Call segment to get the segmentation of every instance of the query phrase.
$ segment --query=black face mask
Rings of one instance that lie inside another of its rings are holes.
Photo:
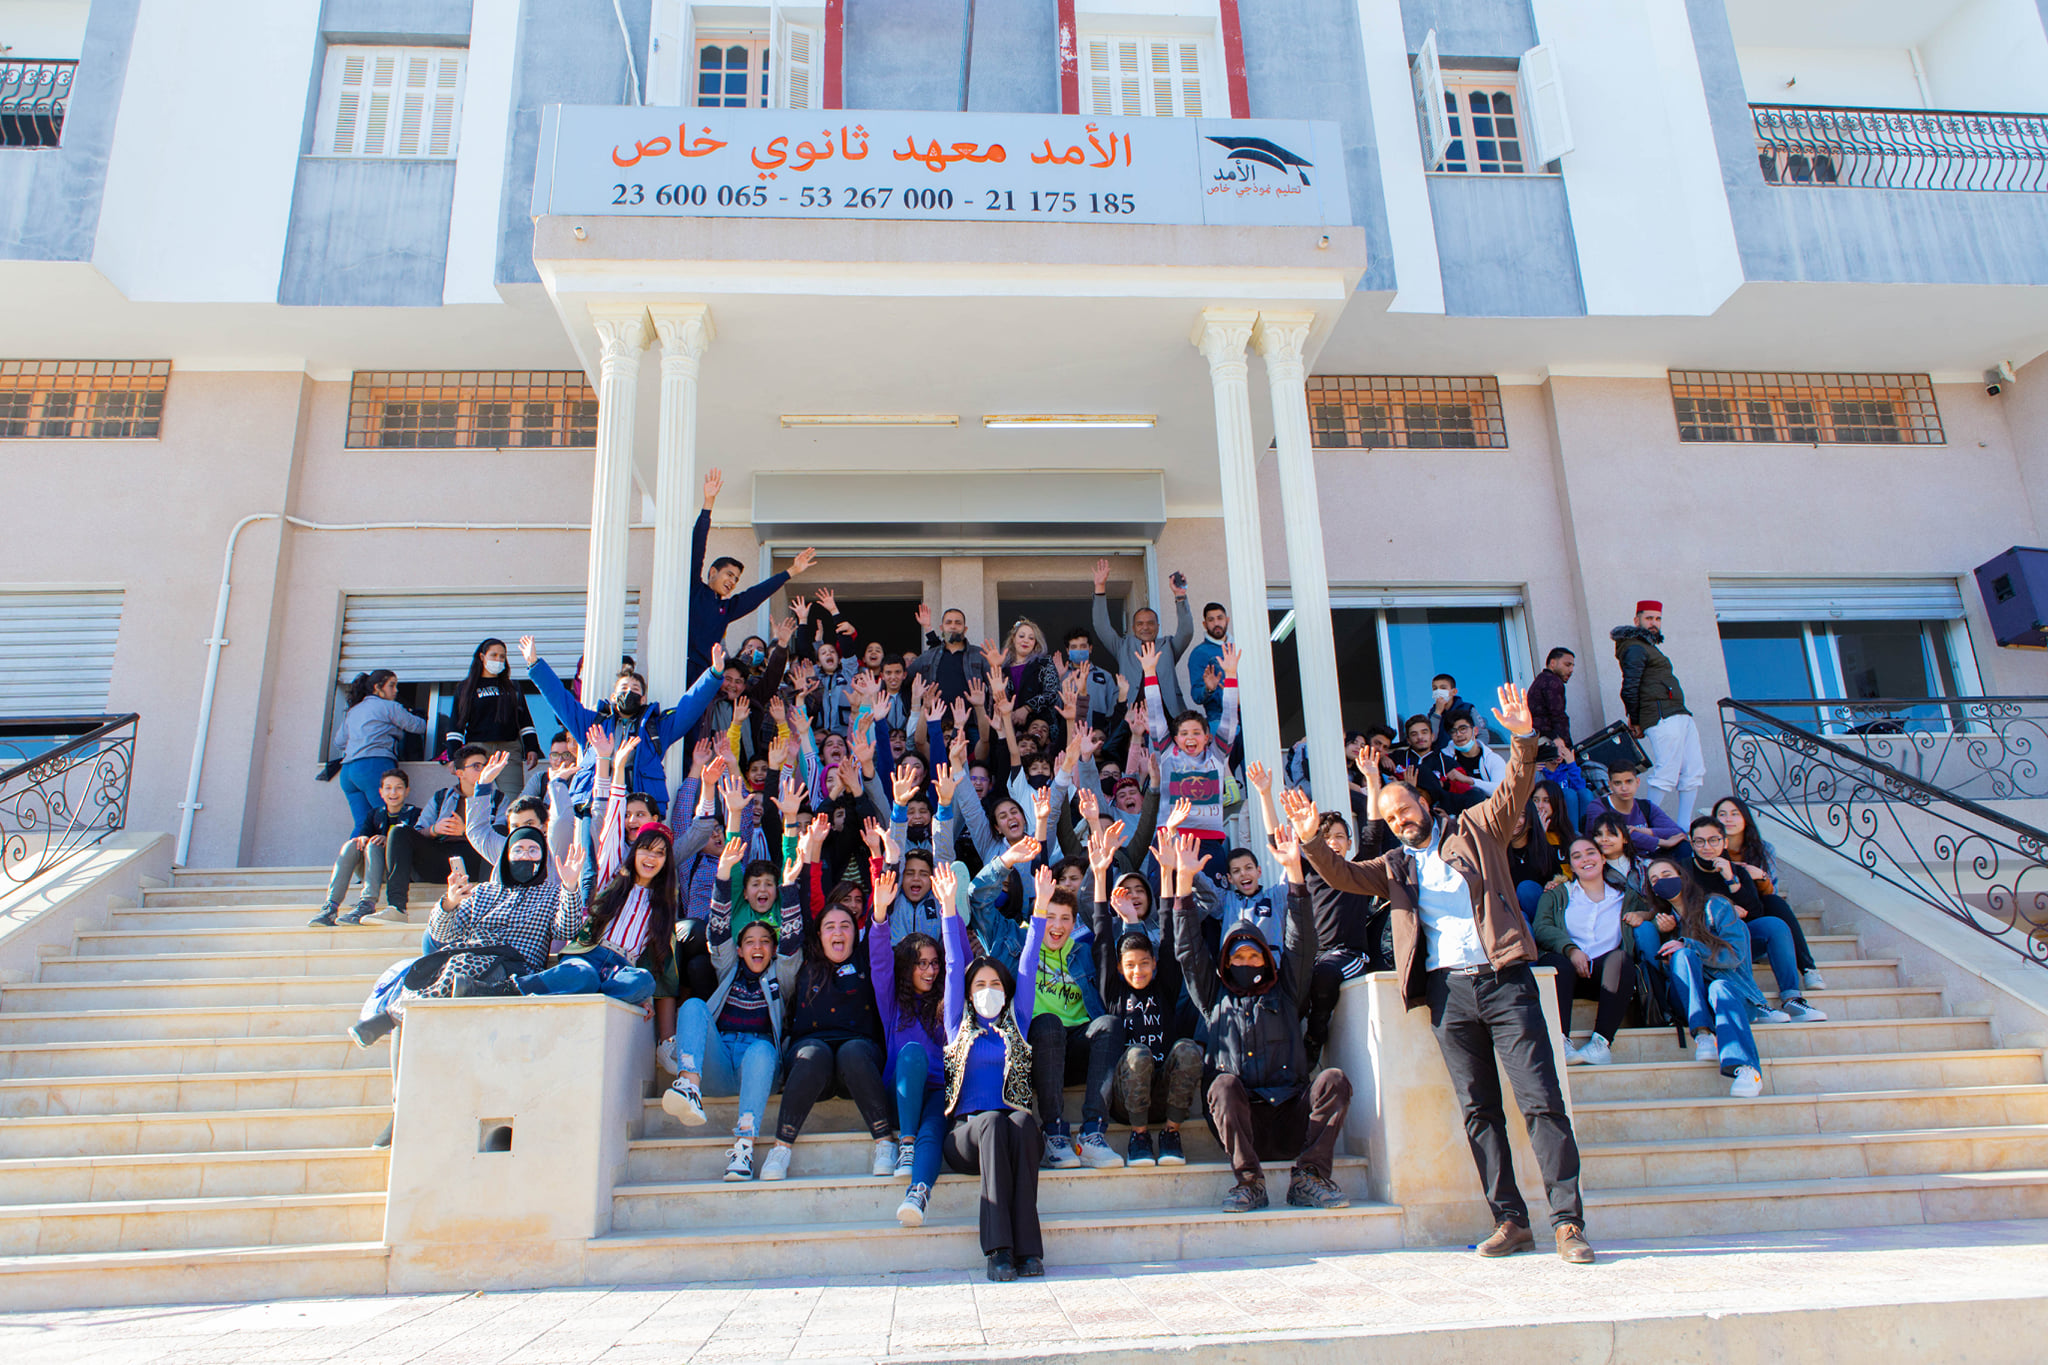
[[[547,850],[545,842],[537,831],[527,828],[521,828],[510,835],[501,855],[500,868],[503,881],[508,885],[519,886],[531,885],[543,879],[547,871]],[[540,857],[532,859],[513,857],[514,850],[530,844],[538,848]]]
[[[637,693],[627,692],[615,696],[613,703],[613,711],[620,716],[629,718],[637,716],[645,706],[644,697]]]
[[[1651,884],[1652,891],[1659,897],[1667,902],[1675,903],[1683,888],[1683,881],[1675,876],[1655,879]]]
[[[1254,994],[1264,989],[1268,979],[1268,968],[1264,965],[1253,965],[1233,964],[1224,968],[1224,980],[1230,990],[1238,994]]]

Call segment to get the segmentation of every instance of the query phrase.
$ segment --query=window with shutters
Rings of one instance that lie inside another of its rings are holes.
[[[1928,375],[1675,372],[1669,374],[1680,441],[1695,443],[1874,444],[1942,444],[1944,436]]]
[[[1100,116],[1197,117],[1227,115],[1227,100],[1212,96],[1208,87],[1216,67],[1208,39],[1188,33],[1098,33],[1084,30],[1080,37],[1081,77],[1084,113]]]
[[[683,65],[681,103],[706,108],[780,108],[801,110],[822,108],[823,8],[703,6],[689,9],[687,25],[679,15],[669,21],[687,32],[687,60]],[[665,99],[671,78],[658,71],[654,100]],[[715,14],[716,23],[707,22],[706,10]]]
[[[159,437],[170,361],[60,361],[0,360],[0,439],[151,439]]]
[[[699,31],[695,46],[694,104],[700,107],[769,107],[771,102],[770,85],[770,44],[766,31]]]
[[[1447,173],[1522,174],[1526,166],[1514,87],[1478,76],[1446,71],[1444,95],[1449,137],[1440,170]]]
[[[455,156],[467,52],[462,48],[336,45],[327,50],[313,153],[323,156],[377,158],[447,158]]]
[[[493,449],[595,446],[598,405],[582,371],[562,372],[357,372],[353,378],[346,446],[352,448]]]
[[[1545,44],[1530,49],[1518,59],[1439,56],[1436,31],[1431,30],[1411,62],[1426,168],[1433,173],[1471,175],[1542,174],[1574,147],[1557,55]]]

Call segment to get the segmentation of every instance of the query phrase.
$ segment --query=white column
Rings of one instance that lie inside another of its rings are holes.
[[[1345,764],[1343,728],[1325,556],[1306,406],[1303,349],[1314,320],[1313,313],[1279,314],[1262,312],[1252,338],[1265,363],[1274,419],[1292,602],[1313,797],[1321,811],[1342,813],[1350,824],[1349,776]]]
[[[716,335],[709,307],[698,303],[652,308],[653,328],[660,346],[660,383],[652,578],[642,609],[649,694],[665,705],[674,705],[690,684],[688,631],[692,537],[701,502],[701,480],[695,452],[699,373],[702,356]],[[670,758],[676,758],[682,746],[674,746]]]
[[[627,542],[632,484],[632,445],[636,414],[638,367],[649,338],[645,309],[591,313],[600,346],[598,395],[599,417],[595,452],[587,576],[582,702],[594,707],[608,693],[624,647]]]
[[[1247,760],[1260,762],[1277,775],[1281,770],[1281,749],[1274,686],[1263,553],[1245,351],[1258,314],[1249,310],[1205,309],[1191,339],[1209,363],[1213,390],[1230,601],[1240,655],[1238,675],[1240,712]]]

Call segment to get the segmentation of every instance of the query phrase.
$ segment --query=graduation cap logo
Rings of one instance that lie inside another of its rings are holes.
[[[1311,184],[1305,171],[1314,164],[1266,138],[1258,137],[1225,137],[1211,136],[1207,139],[1229,152],[1227,166],[1217,172],[1217,179],[1254,179],[1257,174],[1256,165],[1269,166],[1285,175],[1293,174],[1304,187]]]

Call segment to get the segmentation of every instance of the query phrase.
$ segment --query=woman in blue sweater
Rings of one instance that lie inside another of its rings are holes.
[[[1020,1027],[1032,1019],[1038,961],[1054,880],[1049,867],[1037,869],[1035,908],[1015,977],[997,960],[982,956],[969,963],[968,938],[952,896],[944,899],[942,925],[946,940],[945,1019],[949,1040],[944,1053],[948,1126],[944,1142],[946,1162],[954,1171],[981,1176],[980,1237],[990,1281],[1044,1275],[1043,1246],[1037,1207],[1037,1182],[1043,1145],[1034,1107],[1030,1047]]]

